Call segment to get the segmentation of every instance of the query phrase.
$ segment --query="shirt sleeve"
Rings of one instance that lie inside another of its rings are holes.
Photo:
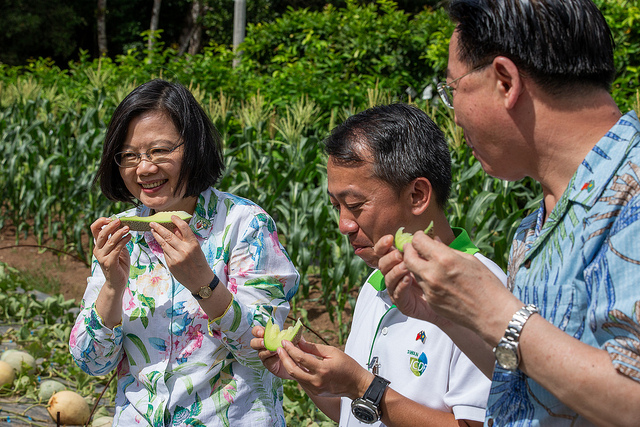
[[[455,346],[453,346],[450,369],[449,389],[444,397],[444,401],[447,406],[452,408],[452,412],[457,420],[461,419],[484,422],[487,403],[491,385],[491,381]]]
[[[92,275],[88,280],[88,284],[81,304],[81,308],[70,335],[70,351],[75,361],[82,370],[91,375],[104,375],[112,371],[118,364],[122,357],[122,326],[118,325],[112,329],[107,328],[95,308],[95,302],[105,280],[104,275],[95,257],[92,262]]]
[[[595,330],[596,337],[608,352],[616,371],[640,382],[640,288],[637,281],[640,276],[640,219],[640,196],[636,196],[622,208],[616,220],[611,226],[609,237],[585,273],[587,288],[591,290],[593,296],[591,300],[587,321],[588,325]]]
[[[226,267],[228,271],[228,287],[234,297],[230,306],[223,316],[212,320],[209,324],[210,333],[214,336],[220,336],[223,344],[239,362],[247,366],[262,369],[263,366],[255,350],[250,347],[250,342],[253,337],[251,330],[256,325],[264,325],[271,316],[281,328],[289,312],[289,302],[297,290],[299,283],[299,275],[278,239],[275,223],[267,214],[260,210],[238,234],[238,238],[234,245],[229,247],[229,259]]]

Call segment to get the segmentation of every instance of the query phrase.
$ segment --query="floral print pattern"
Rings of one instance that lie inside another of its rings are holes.
[[[150,232],[134,233],[127,247],[131,257],[130,279],[122,301],[122,323],[111,330],[105,327],[95,309],[95,302],[104,280],[102,270],[95,259],[79,313],[70,338],[71,352],[79,366],[90,375],[103,375],[117,369],[118,379],[114,425],[131,426],[229,426],[233,425],[284,426],[282,382],[265,369],[255,351],[250,348],[251,328],[258,324],[264,325],[271,315],[281,327],[289,312],[289,301],[299,286],[299,275],[278,239],[275,223],[262,209],[250,201],[211,188],[201,194],[190,224],[212,269],[233,295],[232,305],[219,319],[209,319],[189,290],[175,280],[166,266],[162,250]],[[149,209],[141,206],[120,215],[149,215]]]
[[[640,124],[636,113],[632,111],[623,116],[589,153],[574,175],[566,191],[545,221],[544,205],[522,222],[516,234],[511,250],[508,273],[508,287],[522,302],[536,304],[545,318],[563,331],[587,344],[607,350],[615,370],[640,382],[640,287],[636,286],[640,273],[640,136]],[[519,370],[511,373],[496,366],[488,406],[486,424],[504,426],[585,425],[586,421]]]

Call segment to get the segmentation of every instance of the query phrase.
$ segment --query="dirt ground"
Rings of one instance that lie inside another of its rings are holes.
[[[85,289],[87,278],[90,274],[90,268],[84,263],[73,256],[64,254],[51,250],[47,250],[37,247],[37,243],[34,237],[21,238],[16,246],[15,227],[7,226],[0,229],[0,261],[19,270],[38,275],[60,283],[60,293],[67,299],[73,299],[79,304]],[[311,290],[308,300],[298,301],[298,306],[307,311],[308,326],[315,331],[330,344],[343,349],[344,346],[340,344],[336,332],[337,328],[327,312],[326,308],[320,300],[321,294],[317,291]],[[307,331],[304,335],[309,341],[320,342],[311,332]],[[56,248],[56,241],[44,241],[41,246]],[[351,310],[346,310],[343,314],[343,319],[350,322],[351,316]]]

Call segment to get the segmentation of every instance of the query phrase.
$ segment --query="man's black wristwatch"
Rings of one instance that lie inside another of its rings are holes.
[[[390,381],[376,375],[374,379],[363,396],[352,401],[351,406],[351,411],[355,418],[364,423],[371,424],[380,420],[382,413],[380,408],[380,404],[383,395]]]
[[[213,279],[208,286],[204,286],[200,288],[200,290],[196,293],[192,293],[196,300],[206,299],[210,297],[217,286],[219,282],[219,281],[218,277],[214,275]]]

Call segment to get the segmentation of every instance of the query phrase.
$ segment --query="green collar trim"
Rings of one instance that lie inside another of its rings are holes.
[[[455,239],[449,246],[451,248],[472,255],[478,252],[479,250],[472,242],[467,232],[463,228],[455,227],[451,227],[454,233]],[[376,270],[366,281],[378,291],[386,290],[386,286],[384,282],[384,276],[380,270]]]

